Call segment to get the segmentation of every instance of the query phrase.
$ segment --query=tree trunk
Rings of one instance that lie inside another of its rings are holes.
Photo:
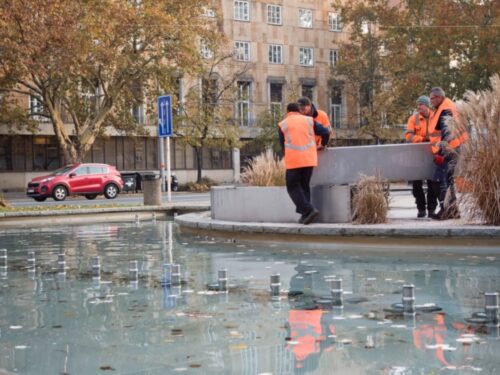
[[[201,183],[202,179],[202,148],[200,147],[195,147],[195,151],[197,163],[197,183]]]

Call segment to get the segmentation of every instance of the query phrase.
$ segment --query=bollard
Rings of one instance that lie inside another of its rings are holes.
[[[153,223],[156,223],[156,213],[153,213],[152,215],[152,219]]]
[[[129,261],[129,271],[130,281],[133,282],[138,282],[138,261],[136,260],[132,260],[134,261]]]
[[[402,301],[403,307],[403,314],[406,314],[410,315],[415,314],[415,288],[413,284],[409,284],[411,285],[403,285]]]
[[[140,224],[140,221],[139,216],[137,213],[135,216],[135,224]]]
[[[224,268],[218,270],[218,285],[219,291],[226,292],[228,291],[228,279],[227,274],[228,272],[226,268]]]
[[[27,264],[27,268],[29,271],[33,271],[35,268],[36,263],[35,265],[36,260],[35,259],[35,252],[28,252]]]
[[[180,265],[178,264],[172,264],[171,267],[171,275],[170,273],[171,279],[171,285],[173,286],[177,286],[181,284],[181,278],[180,269]]]
[[[271,296],[274,298],[279,297],[280,293],[281,282],[280,281],[280,275],[279,273],[275,273],[270,276],[270,282]]]
[[[490,292],[492,293],[485,293],[485,312],[487,319],[493,322],[493,323],[497,323],[498,321],[499,299],[499,293],[495,292]]]
[[[101,269],[100,262],[100,257],[98,256],[94,256],[91,258],[92,266],[92,277],[95,278],[100,278],[100,267]]]
[[[332,279],[331,282],[331,287],[332,305],[335,307],[343,307],[343,294],[342,283],[342,279]]]
[[[2,267],[6,268],[7,266],[7,249],[0,249],[0,267]]]

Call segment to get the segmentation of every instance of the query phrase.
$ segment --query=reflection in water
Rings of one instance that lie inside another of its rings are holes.
[[[360,245],[238,241],[182,234],[168,221],[143,221],[138,224],[133,223],[6,230],[0,233],[0,247],[8,249],[8,268],[0,271],[0,371],[42,375],[59,373],[94,374],[110,368],[116,374],[159,374],[179,372],[211,374],[397,374],[424,374],[455,370],[461,373],[495,373],[498,369],[498,327],[473,327],[463,320],[484,307],[483,292],[498,291],[500,283],[500,263],[496,255],[433,256],[428,254],[415,256],[374,255]],[[401,301],[401,289],[403,284],[415,284],[417,303],[437,303],[444,313],[420,314],[408,319],[384,312],[384,308]],[[343,278],[344,308],[334,310],[323,301],[330,296],[329,281],[333,278]],[[228,269],[228,293],[219,293],[206,287],[217,280],[219,269]],[[269,280],[272,273],[281,274],[282,299],[271,299]],[[182,285],[171,286],[168,264],[180,264]],[[91,259],[100,256],[100,278],[93,277]],[[137,261],[137,283],[130,280],[129,261]],[[27,271],[27,254],[35,251],[36,269]],[[58,255],[61,250],[65,253],[65,275],[58,270]]]

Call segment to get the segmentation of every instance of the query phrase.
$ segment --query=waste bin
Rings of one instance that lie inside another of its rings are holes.
[[[143,195],[144,205],[162,205],[161,183],[160,174],[155,172],[147,172],[145,173],[141,173],[142,184],[143,188]]]
[[[137,174],[135,173],[122,173],[121,176],[123,182],[123,186],[122,191],[127,192],[135,192],[138,190],[137,181]]]

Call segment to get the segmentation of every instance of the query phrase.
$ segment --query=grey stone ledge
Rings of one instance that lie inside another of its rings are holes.
[[[460,221],[436,222],[430,220],[426,226],[411,227],[411,221],[402,223],[397,221],[380,224],[361,225],[351,224],[314,224],[306,226],[292,223],[249,223],[213,220],[205,213],[191,213],[175,217],[175,222],[182,227],[195,228],[225,232],[268,234],[316,236],[322,236],[357,237],[361,236],[370,237],[403,237],[448,238],[500,238],[500,227],[466,224]]]

